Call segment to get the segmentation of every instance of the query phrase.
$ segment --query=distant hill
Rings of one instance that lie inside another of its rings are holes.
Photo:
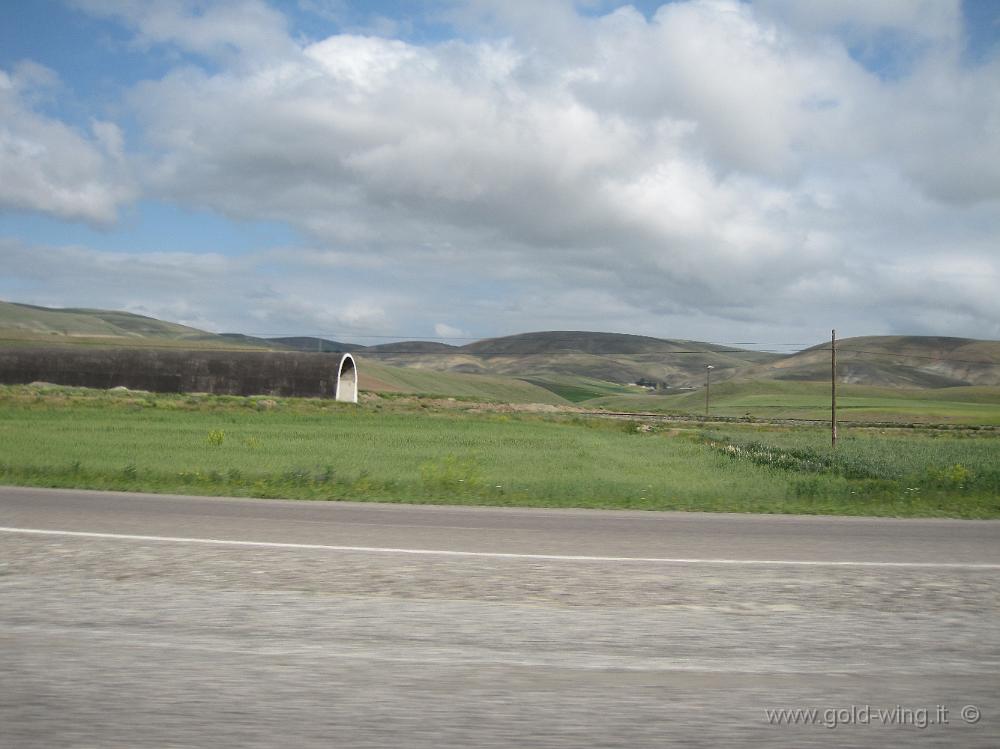
[[[230,363],[226,356],[246,362],[246,350],[258,350],[264,355],[260,363],[272,366],[286,357],[273,355],[283,351],[302,368],[306,359],[310,365],[320,359],[290,352],[299,349],[309,353],[363,350],[367,347],[308,337],[271,340],[231,333],[216,334],[127,312],[84,309],[58,309],[4,302],[0,302],[0,346],[5,346],[8,358],[28,352],[34,362],[45,361],[53,371],[59,368],[51,361],[66,363],[74,356],[89,357],[88,361],[114,361],[107,368],[110,377],[121,369],[121,358],[143,353],[134,349],[147,348],[172,348],[173,352],[155,354],[154,363],[170,371],[170,362],[181,356],[188,360],[213,355],[215,364]],[[483,399],[514,403],[568,405],[568,401],[546,388],[516,378],[480,376],[420,371],[390,366],[369,359],[360,368],[361,388],[368,390]],[[155,389],[157,373],[151,365],[145,374]],[[220,349],[233,350],[231,354],[205,354],[206,349],[216,351]],[[397,348],[401,344],[387,344],[385,348]],[[80,370],[76,365],[70,364],[70,370]],[[332,363],[338,361],[338,357],[328,357]],[[429,348],[445,345],[430,343]],[[67,384],[86,384],[72,380]],[[185,350],[192,350],[190,357],[185,355]],[[5,355],[0,347],[0,360]]]
[[[144,345],[202,348],[254,348],[277,349],[284,347],[264,340],[235,335],[218,335],[190,327],[128,312],[78,308],[52,308],[0,301],[0,341],[9,344],[48,344],[69,342],[82,344],[139,346]]]
[[[486,339],[458,347],[438,342],[401,342],[367,347],[335,343],[336,349],[362,352],[386,364],[428,370],[513,376],[552,388],[554,392],[565,393],[567,387],[580,389],[580,394],[602,390],[596,383],[659,385],[658,392],[667,393],[704,386],[706,366],[713,366],[712,379],[717,382],[762,380],[828,382],[830,377],[830,350],[826,342],[791,355],[759,352],[682,339],[667,339],[625,334],[578,331],[548,331]],[[977,385],[1000,385],[1000,341],[922,336],[851,337],[838,342],[838,380],[843,383],[869,386],[935,388]],[[310,339],[310,350],[315,350],[315,339]]]
[[[702,381],[706,365],[713,365],[717,379],[725,379],[741,368],[778,359],[781,355],[737,349],[685,340],[672,340],[626,334],[574,331],[552,331],[528,333],[483,340],[460,346],[431,341],[409,341],[363,346],[313,338],[279,338],[270,340],[304,351],[330,350],[362,353],[383,363],[424,370],[521,377],[532,382],[548,382],[554,377],[553,387],[560,392],[567,386],[566,378],[624,384],[641,382],[667,389],[693,387]]]
[[[517,376],[536,381],[546,381],[552,378],[583,378],[621,384],[640,382],[665,389],[690,387],[702,382],[707,364],[714,366],[718,379],[725,379],[744,367],[777,359],[781,355],[743,350],[686,340],[663,339],[626,334],[579,331],[551,331],[529,333],[483,340],[460,346],[450,346],[442,343],[410,342],[370,347],[364,353],[379,355],[379,360],[387,363],[432,370]]]
[[[201,338],[211,334],[192,328],[126,312],[75,308],[57,309],[17,303],[0,302],[0,327],[6,332],[20,332],[26,336],[37,335],[58,335],[75,337],[138,338],[146,337]]]
[[[363,349],[370,354],[416,353],[423,354],[432,353],[436,354],[447,353],[455,353],[462,349],[451,345],[432,341],[403,341],[370,346]]]
[[[499,376],[523,380],[574,402],[584,402],[590,397],[628,396],[639,392],[667,394],[704,387],[706,367],[712,365],[712,383],[758,381],[829,382],[830,344],[824,343],[791,355],[753,351],[682,339],[666,339],[628,334],[578,331],[535,332],[482,340],[460,346],[434,341],[405,341],[366,346],[314,337],[257,338],[236,333],[216,334],[132,313],[90,309],[56,309],[0,301],[0,345],[30,345],[72,343],[96,345],[275,350],[334,353],[344,351],[361,354],[371,362],[416,370]],[[935,388],[977,385],[1000,385],[1000,342],[945,337],[883,336],[849,338],[838,342],[838,379],[843,383],[869,386]]]
[[[838,381],[848,384],[900,387],[932,388],[977,385],[1000,385],[1000,341],[977,340],[964,338],[917,336],[850,337],[838,342]],[[739,372],[740,380],[765,379],[795,381],[828,381],[830,377],[830,344],[825,343],[777,360]]]
[[[438,342],[428,341],[411,341],[395,342],[370,346],[336,341],[314,337],[278,337],[267,340],[287,346],[296,350],[307,351],[362,352],[381,355],[398,354],[456,352],[458,347]]]
[[[353,353],[359,351],[363,351],[369,354],[425,354],[457,351],[456,347],[434,341],[396,341],[392,343],[381,343],[374,346],[363,346],[359,343],[348,343],[310,336],[294,336],[282,338],[270,338],[266,340],[300,351],[328,351]]]
[[[344,343],[311,336],[302,336],[298,337],[282,337],[263,339],[270,343],[286,347],[295,350],[307,352],[321,352],[325,353],[350,352],[364,350],[365,346]]]
[[[694,349],[704,353],[719,353],[733,350],[728,347],[686,340],[666,339],[629,334],[579,331],[548,331],[527,333],[478,341],[461,347],[463,352],[505,355],[546,354],[563,351],[600,355],[616,355],[667,354]],[[769,354],[763,354],[758,357],[766,361],[774,357]]]

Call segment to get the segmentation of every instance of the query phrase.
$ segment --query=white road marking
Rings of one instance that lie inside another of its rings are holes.
[[[632,557],[489,552],[334,545],[162,536],[5,527],[0,527],[1,533],[157,542],[181,543],[266,548],[416,555],[556,561],[606,562],[632,562],[689,565],[727,565],[892,568],[915,568],[989,570],[1000,570],[1000,564],[868,561],[781,560],[755,560],[707,558]]]

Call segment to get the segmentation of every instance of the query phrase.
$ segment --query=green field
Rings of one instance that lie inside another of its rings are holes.
[[[846,421],[875,422],[1000,425],[1000,387],[960,387],[927,389],[905,388],[882,388],[853,385],[838,385],[838,418]],[[749,416],[756,419],[829,419],[831,400],[830,385],[826,383],[771,381],[723,382],[711,387],[711,415],[737,418]],[[586,401],[580,405],[621,411],[643,411],[682,414],[705,414],[705,393],[703,389],[675,395],[610,396]]]
[[[217,495],[542,506],[913,516],[1000,517],[1000,472],[996,461],[998,438],[991,432],[946,433],[917,430],[847,430],[837,456],[831,456],[821,429],[725,425],[725,433],[577,416],[484,412],[473,402],[371,397],[360,407],[320,400],[153,394],[47,387],[9,386],[0,388],[0,483]]]
[[[548,390],[568,402],[579,403],[610,396],[619,396],[640,395],[646,393],[645,389],[632,385],[623,385],[590,378],[567,375],[555,377],[526,377],[522,379],[526,382]]]
[[[511,403],[535,403],[557,405],[568,405],[569,401],[545,387],[518,379],[498,376],[446,372],[386,365],[358,356],[361,390],[366,391],[406,393],[434,397],[472,398],[487,401]]]

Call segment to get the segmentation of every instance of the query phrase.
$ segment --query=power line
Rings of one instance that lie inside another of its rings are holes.
[[[979,360],[973,360],[955,359],[940,357],[934,357],[912,354],[889,352],[882,352],[853,349],[838,348],[839,353],[855,353],[876,356],[886,356],[902,358],[916,359],[954,363],[980,364],[994,366],[1000,366],[1000,362]],[[831,348],[811,349],[817,351],[829,351]]]

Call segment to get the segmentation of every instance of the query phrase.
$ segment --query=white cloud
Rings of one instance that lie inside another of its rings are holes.
[[[787,24],[810,31],[844,31],[869,34],[883,30],[892,30],[925,40],[943,39],[953,41],[960,35],[962,18],[960,0],[846,0],[755,0],[755,7]]]
[[[286,262],[275,275],[277,257],[271,252],[235,258],[216,253],[164,252],[103,252],[77,246],[37,246],[0,238],[0,265],[6,271],[0,279],[0,298],[58,307],[75,306],[121,309],[218,332],[239,332],[277,335],[313,332],[340,332],[349,336],[360,332],[392,333],[387,308],[398,314],[415,299],[385,292],[373,284],[356,283],[353,279],[336,280],[317,276],[312,265]]]
[[[64,219],[79,220],[105,225],[115,221],[117,208],[134,195],[124,158],[121,130],[113,122],[92,120],[90,134],[81,132],[56,119],[36,111],[36,104],[45,100],[58,85],[58,79],[54,72],[30,62],[10,71],[0,71],[0,210],[36,211]]]
[[[221,61],[233,62],[247,54],[256,57],[276,57],[290,52],[294,46],[287,35],[285,19],[280,13],[260,0],[70,0],[76,7],[93,15],[119,20],[135,30],[135,44],[140,47],[167,44],[175,45],[183,50]]]
[[[464,333],[462,329],[443,323],[436,323],[433,328],[435,336],[447,338],[454,338],[463,337]]]
[[[449,18],[481,34],[423,46],[373,35],[343,34],[315,42],[293,41],[283,17],[262,2],[79,2],[92,12],[121,19],[135,29],[140,44],[169,44],[213,59],[212,71],[189,65],[136,87],[127,99],[143,133],[145,188],[150,195],[239,218],[286,221],[309,236],[309,249],[284,248],[269,255],[281,273],[270,275],[253,307],[260,326],[341,326],[393,332],[411,323],[488,333],[549,327],[593,327],[720,339],[732,325],[744,331],[824,329],[839,318],[866,332],[961,319],[967,335],[996,334],[996,302],[959,279],[919,283],[955,257],[997,275],[1000,186],[1000,60],[969,68],[962,63],[959,5],[945,2],[816,2],[696,0],[666,4],[648,19],[630,7],[587,18],[565,3],[473,2],[452,9]],[[848,45],[888,30],[903,40],[912,59],[905,75],[883,76],[854,60]],[[82,144],[111,164],[125,157],[119,132],[102,122]],[[228,271],[226,285],[262,286],[259,267]],[[345,302],[327,312],[332,286]],[[902,277],[886,269],[914,268]]]

